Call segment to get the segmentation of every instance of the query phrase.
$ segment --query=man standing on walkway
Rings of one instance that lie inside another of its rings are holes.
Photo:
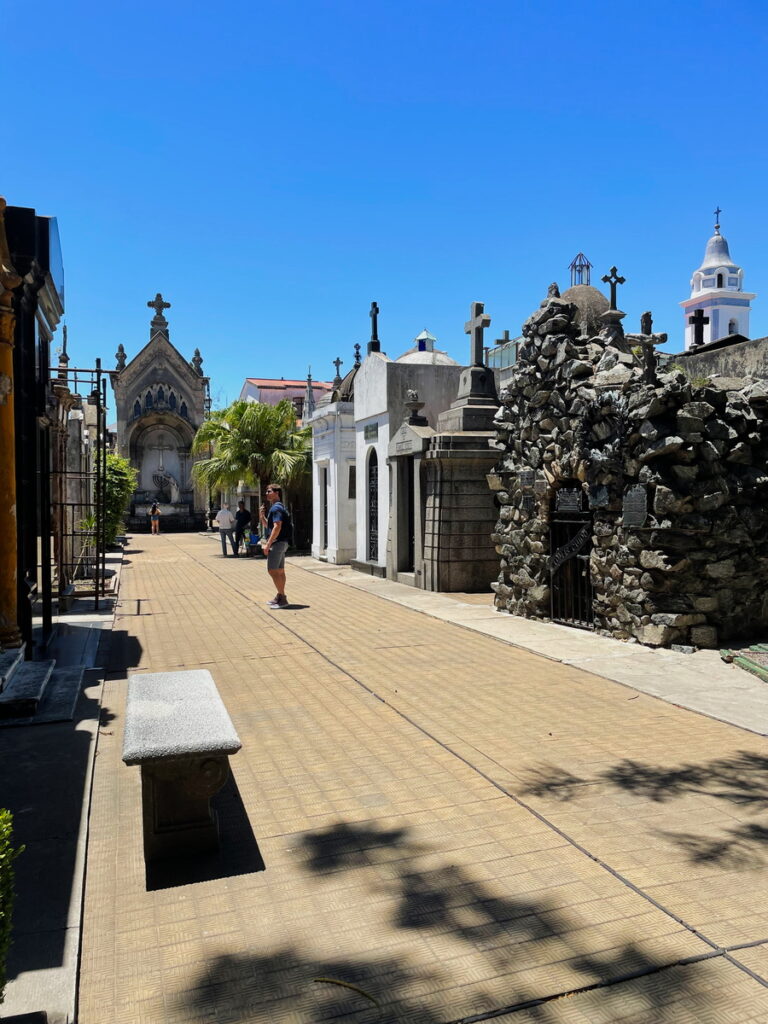
[[[291,539],[291,526],[290,517],[282,502],[282,488],[275,484],[269,484],[265,492],[269,507],[268,512],[263,504],[260,509],[260,521],[265,530],[266,539],[262,545],[262,550],[268,559],[267,567],[269,574],[276,586],[277,594],[271,601],[267,602],[268,607],[276,609],[287,607],[288,603],[285,593],[285,555]]]
[[[237,549],[234,534],[235,518],[230,510],[227,502],[222,502],[222,506],[215,518],[216,523],[218,524],[222,547],[222,553],[223,557],[227,557],[226,542],[228,537],[230,542],[235,556],[237,555]]]
[[[250,510],[246,508],[244,500],[242,499],[238,501],[238,509],[235,515],[235,557],[239,555],[240,546],[247,528],[251,520],[251,514]]]

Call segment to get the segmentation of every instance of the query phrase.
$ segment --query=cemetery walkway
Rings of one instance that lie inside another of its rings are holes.
[[[123,569],[91,798],[78,1024],[237,1022],[444,1024],[448,1022],[694,1024],[768,1022],[768,740],[335,582],[288,561],[290,610],[270,611],[264,604],[272,595],[263,561],[221,559],[219,543],[198,535],[135,537]],[[219,801],[223,847],[219,857],[144,873],[139,771],[120,762],[127,671],[209,668],[244,745],[232,761],[234,781]]]

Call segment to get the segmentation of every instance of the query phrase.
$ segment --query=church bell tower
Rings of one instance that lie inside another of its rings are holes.
[[[701,265],[692,276],[690,298],[680,303],[683,309],[685,329],[685,351],[734,334],[749,337],[749,318],[751,301],[756,294],[743,291],[743,270],[732,261],[727,241],[720,233],[719,215],[722,211],[718,207],[714,213],[716,219],[714,233],[707,243],[704,258]]]

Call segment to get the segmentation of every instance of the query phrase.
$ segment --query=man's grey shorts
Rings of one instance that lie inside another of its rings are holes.
[[[279,570],[284,568],[286,551],[289,545],[284,540],[283,542],[277,541],[271,546],[267,556],[268,560],[267,570]]]

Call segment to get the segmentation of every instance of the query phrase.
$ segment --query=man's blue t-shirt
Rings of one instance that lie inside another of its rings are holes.
[[[290,516],[282,502],[276,500],[269,509],[267,516],[267,536],[269,537],[275,523],[280,522],[281,528],[275,542],[292,542]]]

